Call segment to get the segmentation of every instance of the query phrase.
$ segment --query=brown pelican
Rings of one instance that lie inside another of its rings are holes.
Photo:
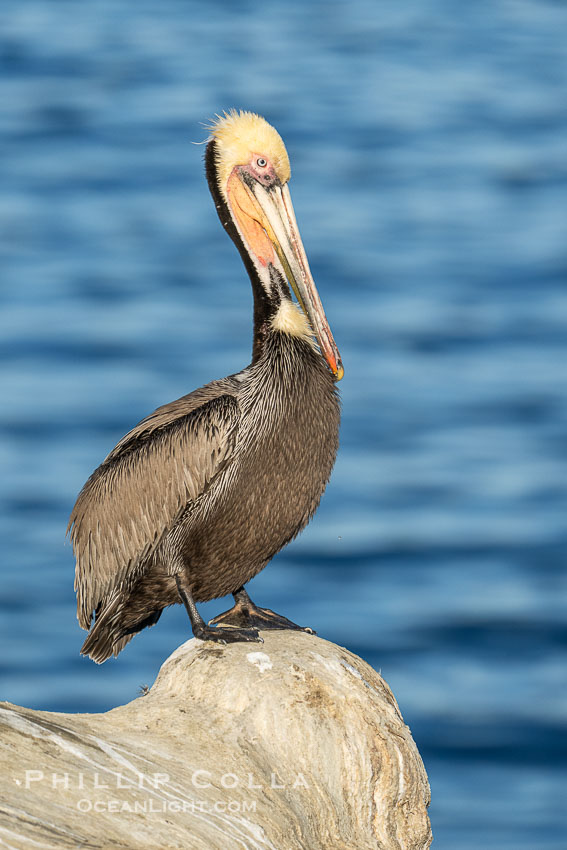
[[[290,168],[286,149],[277,131],[256,113],[230,111],[213,123],[205,154],[206,176],[222,224],[238,249],[251,280],[254,297],[254,327],[252,361],[243,371],[209,384],[157,409],[124,437],[85,483],[71,514],[69,528],[76,559],[75,585],[79,625],[91,630],[80,651],[99,663],[120,652],[137,631],[156,623],[166,605],[184,602],[195,638],[224,642],[261,640],[258,629],[299,627],[284,617],[254,605],[243,586],[303,529],[315,512],[331,472],[338,447],[339,405],[335,384],[343,375],[342,364],[314,283],[296,223],[288,187]],[[194,604],[232,593],[234,607],[205,624]],[[290,285],[300,306],[292,301]]]

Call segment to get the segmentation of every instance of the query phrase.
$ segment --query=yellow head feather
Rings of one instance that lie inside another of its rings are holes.
[[[228,179],[235,166],[247,164],[253,154],[263,156],[271,162],[281,183],[286,183],[291,175],[289,160],[285,146],[278,132],[262,117],[257,114],[233,109],[221,116],[217,116],[217,120],[210,127],[210,140],[215,140],[217,151],[217,165],[219,188],[224,195]]]

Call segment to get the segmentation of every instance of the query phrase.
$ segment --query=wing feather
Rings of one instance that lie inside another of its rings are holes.
[[[201,390],[158,409],[127,434],[88,480],[80,493],[71,515],[68,528],[76,558],[75,589],[77,593],[77,613],[81,627],[89,629],[93,612],[115,587],[142,568],[161,540],[187,506],[203,493],[213,478],[230,460],[235,444],[238,425],[238,403],[233,395],[224,393],[211,397],[214,386],[209,384],[208,395]]]

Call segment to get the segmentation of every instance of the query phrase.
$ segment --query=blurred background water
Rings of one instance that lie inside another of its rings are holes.
[[[252,597],[365,657],[390,682],[423,756],[432,786],[431,820],[438,849],[558,850],[567,847],[567,647],[565,562],[567,538],[567,250],[565,205],[567,184],[567,6],[548,0],[284,2],[232,2],[5,0],[0,11],[0,114],[1,388],[0,433],[2,698],[25,705],[63,711],[99,711],[130,700],[190,631],[182,608],[166,611],[158,626],[139,635],[118,658],[99,668],[78,653],[84,635],[76,624],[71,547],[63,542],[68,515],[82,483],[124,433],[148,412],[215,377],[236,371],[250,361],[251,290],[237,253],[219,225],[203,176],[203,122],[230,106],[258,111],[278,127],[292,159],[292,196],[310,263],[344,361],[342,447],[333,478],[314,523],[252,583]],[[224,600],[202,606],[206,617],[227,608]]]

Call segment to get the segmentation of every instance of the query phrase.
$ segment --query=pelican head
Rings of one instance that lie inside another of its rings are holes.
[[[214,145],[216,187],[227,207],[234,225],[274,311],[273,326],[290,333],[314,334],[324,357],[336,380],[343,377],[342,363],[313,280],[298,229],[288,186],[291,172],[288,155],[280,135],[265,119],[254,113],[233,110],[219,118],[211,127],[210,140]],[[287,283],[291,286],[310,328],[306,325],[301,313],[296,313]]]

